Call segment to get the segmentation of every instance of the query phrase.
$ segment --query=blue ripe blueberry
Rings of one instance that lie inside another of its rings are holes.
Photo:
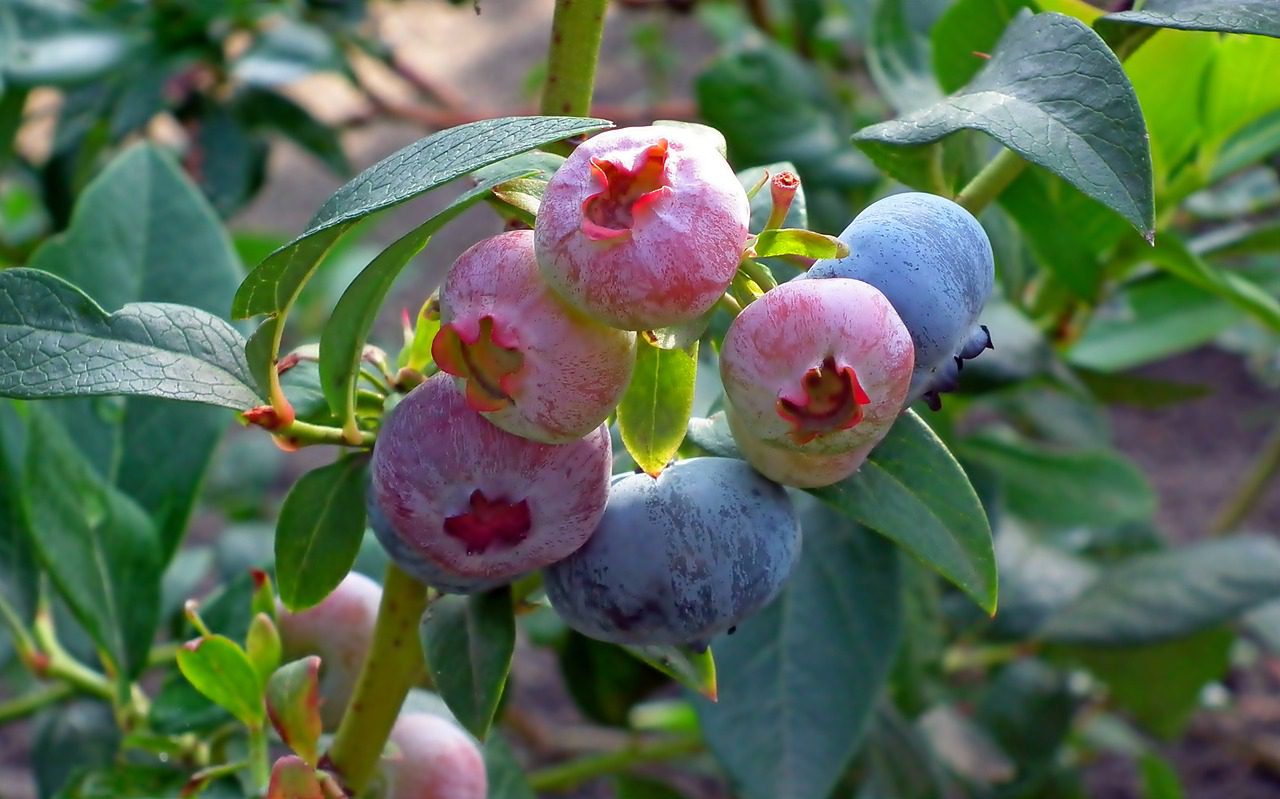
[[[621,644],[705,646],[713,636],[725,632],[775,598],[800,555],[800,529],[787,492],[738,459],[696,458],[675,463],[655,479],[642,473],[614,476],[605,513],[597,530],[579,551],[544,570],[545,589],[553,606],[570,627],[593,638]]]
[[[861,280],[879,289],[889,300],[910,332],[915,348],[915,363],[908,403],[924,397],[931,407],[941,406],[937,394],[954,388],[961,363],[991,346],[990,336],[977,321],[991,293],[994,279],[994,259],[989,239],[980,224],[966,209],[947,199],[932,194],[912,192],[894,195],[875,202],[860,213],[838,237],[851,247],[846,258],[821,260],[798,279],[849,278]]]

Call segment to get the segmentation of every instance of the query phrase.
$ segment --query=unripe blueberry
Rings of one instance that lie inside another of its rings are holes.
[[[786,490],[759,475],[741,460],[721,458],[697,458],[674,463],[656,479],[644,474],[618,475],[612,482],[608,506],[596,532],[582,549],[544,571],[546,594],[568,626],[588,636],[613,643],[704,645],[768,603],[778,592],[793,568],[800,550],[800,530]]]
[[[320,711],[323,725],[326,730],[336,729],[353,692],[372,639],[382,593],[381,585],[361,574],[352,571],[320,604],[294,614],[279,606],[278,611],[278,628],[282,642],[284,663],[310,655],[319,655],[321,662],[319,675]]]
[[[419,581],[443,593],[460,594],[480,593],[507,583],[507,579],[471,578],[449,572],[422,554],[412,541],[400,537],[391,526],[387,518],[370,492],[367,501],[368,522],[380,544],[398,567]]]
[[[507,581],[568,556],[588,539],[604,510],[611,467],[611,444],[608,430],[603,424],[583,438],[569,444],[551,445],[530,441],[497,428],[472,409],[448,375],[438,374],[411,391],[389,414],[380,431],[371,464],[371,497],[387,521],[388,533],[400,544],[387,548],[393,560],[414,552],[447,574],[470,581]],[[404,559],[406,569],[413,570],[412,559]]]
[[[433,358],[442,370],[458,378],[470,406],[498,427],[526,438],[552,443],[566,443],[586,436],[609,416],[627,387],[634,360],[635,334],[610,328],[571,308],[541,279],[534,255],[534,232],[523,230],[504,233],[481,241],[463,253],[451,267],[440,293],[442,327],[432,343]]]
[[[940,373],[948,372],[957,357],[974,357],[984,346],[965,347],[985,332],[977,328],[977,320],[993,289],[994,261],[990,241],[980,224],[966,209],[945,198],[925,193],[902,193],[882,199],[865,208],[839,236],[850,248],[850,254],[843,259],[818,261],[801,279],[850,278],[866,281],[887,296],[910,332],[915,346],[915,367],[908,402],[924,396]],[[989,336],[981,343],[990,346]]]
[[[397,719],[389,737],[394,749],[383,761],[381,770],[384,778],[383,799],[486,799],[488,787],[484,761],[478,747],[468,735],[454,724],[439,716],[428,713],[402,713]]]
[[[569,302],[607,325],[628,330],[649,330],[691,321],[711,309],[724,293],[736,272],[747,239],[750,208],[746,193],[725,159],[698,133],[677,128],[653,126],[606,131],[586,141],[566,160],[547,185],[535,223],[536,256],[545,278]]]
[[[730,406],[725,410],[732,435],[739,450],[748,463],[768,479],[781,484],[798,488],[816,488],[831,485],[849,477],[863,464],[878,441],[869,443],[847,453],[827,454],[812,454],[767,444],[757,438],[741,420],[739,414]]]
[[[902,410],[912,372],[913,350],[909,333],[883,293],[858,280],[834,279],[783,283],[746,307],[729,327],[721,352],[721,374],[727,399],[739,415],[741,423],[766,445],[822,455],[847,453],[882,439]]]

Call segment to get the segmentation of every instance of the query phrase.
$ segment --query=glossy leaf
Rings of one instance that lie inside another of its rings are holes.
[[[796,255],[816,259],[840,258],[848,255],[848,245],[833,236],[800,229],[775,229],[764,231],[758,235],[752,247],[757,257],[771,257],[787,255]]]
[[[355,402],[360,362],[366,341],[388,292],[407,263],[425,247],[435,233],[463,212],[484,198],[496,185],[531,173],[526,168],[498,174],[466,193],[391,245],[366,266],[344,291],[323,330],[320,342],[320,370],[321,384],[330,407],[348,425],[354,426]]]
[[[656,476],[667,466],[683,441],[692,409],[697,370],[697,341],[684,349],[662,349],[650,344],[641,337],[637,344],[636,364],[629,384],[617,408],[618,423],[624,445],[636,462],[646,473]]]
[[[515,641],[515,625],[510,590],[503,588],[473,596],[451,595],[441,596],[430,604],[421,621],[420,635],[429,672],[440,695],[462,725],[482,741],[489,731],[510,670]]]
[[[711,648],[697,652],[687,647],[659,646],[643,646],[623,645],[622,649],[671,678],[684,687],[712,701],[717,701],[718,689],[716,663]]]
[[[367,455],[345,456],[334,463],[309,472],[296,482],[285,499],[278,518],[275,545],[277,580],[281,600],[288,609],[295,612],[314,606],[324,599],[351,570],[365,532],[365,471],[368,461]]]
[[[800,518],[805,537],[801,559],[778,599],[739,625],[734,634],[716,639],[720,702],[696,701],[705,740],[746,799],[829,796],[856,750],[893,661],[901,631],[898,554],[889,543],[810,499],[800,504]]]
[[[988,613],[995,613],[997,597],[997,575],[990,529],[985,511],[962,468],[942,442],[913,410],[903,415],[857,473],[838,484],[809,492],[861,524],[887,537],[961,589]],[[692,419],[688,431],[689,442],[718,457],[741,457],[722,413],[707,419]]]
[[[203,311],[186,306],[155,303],[130,303],[110,315],[72,284],[42,271],[22,268],[0,271],[0,395],[19,398],[39,398],[125,394],[202,403],[244,410],[259,404],[243,354],[243,339],[228,323]]]
[[[1239,536],[1153,554],[1135,557],[1111,568],[1072,602],[1051,615],[1038,632],[1041,637],[1052,642],[1098,646],[1135,645],[1175,639],[1230,620],[1252,608],[1280,596],[1280,546],[1270,539],[1248,536]]]
[[[1000,481],[1009,511],[1026,520],[1056,527],[1115,525],[1148,519],[1154,514],[1157,502],[1155,493],[1140,470],[1118,453],[1106,449],[1063,451],[1021,440],[984,435],[964,439],[958,448],[962,458],[992,470]]]
[[[178,649],[177,664],[184,677],[203,695],[225,709],[241,722],[252,727],[261,725],[265,714],[262,698],[262,686],[257,673],[245,652],[232,640],[220,635],[196,638]]]
[[[151,520],[134,502],[98,477],[60,426],[41,408],[29,407],[27,440],[40,446],[28,445],[22,495],[23,511],[33,547],[53,583],[79,623],[126,680],[136,677],[146,665],[148,651],[159,621],[161,564],[159,543]]]
[[[301,236],[273,253],[247,276],[236,295],[232,313],[239,318],[286,311],[327,251],[350,226],[361,219],[404,202],[477,169],[544,144],[610,127],[604,120],[564,117],[510,117],[470,123],[435,133],[391,155],[361,173],[331,196]]]
[[[1123,11],[1106,15],[1096,24],[1100,30],[1117,25],[1131,25],[1244,34],[1256,34],[1272,37],[1280,37],[1280,7],[1270,0],[1148,0],[1140,10]]]
[[[322,664],[318,656],[309,656],[283,665],[272,674],[266,684],[266,710],[271,722],[283,742],[311,766],[319,763],[319,739],[322,732],[322,721],[319,709],[319,671]]]
[[[1092,30],[1073,18],[1048,13],[1020,18],[1010,25],[985,68],[963,89],[933,105],[903,117],[863,129],[854,138],[862,149],[882,163],[893,157],[893,149],[934,143],[963,128],[983,131],[1028,160],[1058,174],[1086,194],[1118,212],[1147,237],[1153,234],[1154,210],[1150,153],[1139,103],[1115,55]]]

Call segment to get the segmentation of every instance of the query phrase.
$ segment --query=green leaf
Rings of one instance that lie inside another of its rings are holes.
[[[613,780],[615,791],[615,799],[685,799],[685,795],[663,782],[642,777],[623,774],[615,776]]]
[[[1098,21],[1097,26],[1101,32],[1115,26],[1132,25],[1231,33],[1254,34],[1280,38],[1280,8],[1271,0],[1148,0],[1141,9],[1108,14]]]
[[[1156,754],[1147,752],[1139,760],[1139,768],[1143,783],[1144,799],[1186,799],[1178,773],[1168,761]]]
[[[85,699],[62,705],[57,712],[43,714],[36,719],[30,763],[31,773],[38,788],[40,799],[58,796],[61,789],[76,778],[83,768],[104,768],[112,764],[119,753],[121,734],[110,706],[105,703]],[[75,757],[68,757],[68,752],[75,752]]]
[[[324,599],[351,570],[365,532],[365,471],[369,458],[363,455],[351,455],[308,473],[296,482],[285,499],[278,518],[275,545],[277,580],[281,600],[288,609],[295,612],[314,606]]]
[[[298,757],[286,756],[280,758],[273,764],[266,799],[327,799],[326,792],[321,785],[315,769]]]
[[[1100,527],[1150,519],[1158,505],[1155,493],[1140,470],[1117,452],[1109,450],[1081,450],[1065,451],[1007,437],[982,435],[966,438],[959,446],[959,454],[967,462],[974,462],[995,472],[1000,482],[1008,509],[1022,519],[1056,527],[1089,526]]]
[[[130,499],[99,479],[63,430],[42,408],[28,408],[28,441],[40,443],[28,448],[22,499],[34,549],[72,613],[118,671],[122,680],[130,680],[142,672],[159,619],[161,564],[157,535],[147,515]]]
[[[1063,177],[1087,195],[1117,211],[1148,238],[1154,233],[1154,212],[1150,153],[1139,103],[1115,55],[1092,30],[1074,18],[1048,13],[1022,17],[1010,25],[985,68],[963,89],[937,103],[896,120],[873,125],[857,133],[854,138],[864,151],[888,157],[884,151],[933,143],[961,129],[982,130],[1023,157]]]
[[[515,641],[515,626],[510,589],[501,588],[473,596],[449,595],[441,596],[430,604],[421,621],[420,636],[429,671],[440,695],[462,725],[482,741],[489,731],[510,670]]]
[[[344,291],[322,333],[320,343],[320,370],[321,384],[330,407],[348,426],[355,427],[356,384],[360,373],[359,366],[365,343],[388,292],[406,264],[425,247],[434,234],[459,215],[485,197],[496,186],[509,180],[530,174],[530,170],[521,168],[496,175],[463,195],[391,245],[366,266]]]
[[[941,16],[931,31],[933,69],[938,81],[946,92],[954,91],[970,81],[987,62],[980,54],[990,54],[1007,26],[1024,9],[1037,10],[1032,0],[957,0]]]
[[[855,475],[834,485],[808,492],[865,526],[889,538],[958,587],[987,612],[994,614],[997,600],[997,574],[990,527],[984,509],[962,468],[938,437],[914,411],[905,412]],[[704,451],[720,457],[741,457],[722,412],[709,419],[691,419],[687,440]]]
[[[297,81],[317,72],[343,70],[343,61],[334,39],[320,28],[295,21],[284,19],[260,32],[249,48],[232,63],[232,74],[246,84],[257,86],[279,86]]]
[[[266,710],[272,724],[284,743],[310,765],[317,765],[319,756],[319,739],[322,732],[322,720],[319,709],[319,671],[322,664],[318,656],[309,656],[283,665],[272,674],[266,685]]]
[[[1173,739],[1180,733],[1198,704],[1202,689],[1208,682],[1221,678],[1227,671],[1230,649],[1235,637],[1229,629],[1214,627],[1186,637],[1143,646],[1129,644],[1096,648],[1071,647],[1058,651],[1058,655],[1081,663],[1107,686],[1111,698],[1153,732],[1167,739]]]
[[[891,667],[901,632],[898,555],[890,544],[816,502],[807,499],[798,505],[805,538],[801,558],[780,597],[757,614],[741,623],[734,634],[715,640],[719,683],[719,703],[695,700],[705,740],[746,799],[829,796],[854,754]]]
[[[557,647],[557,661],[567,689],[576,706],[591,721],[611,726],[628,727],[629,714],[633,707],[669,681],[665,676],[621,647],[596,640],[570,630]]]
[[[1049,617],[1038,633],[1049,642],[1098,646],[1137,645],[1171,640],[1226,622],[1262,603],[1280,596],[1280,546],[1270,539],[1248,536],[1240,536],[1132,558],[1108,570],[1076,599]]]
[[[280,665],[283,651],[279,632],[268,614],[259,612],[253,617],[246,638],[245,651],[259,678],[264,687],[268,680]]]
[[[40,576],[34,546],[22,508],[23,477],[27,454],[27,438],[26,421],[19,404],[8,401],[0,401],[0,597],[14,609],[22,622],[29,623],[34,617]]]
[[[1202,115],[1203,139],[1197,161],[1203,174],[1214,173],[1218,154],[1228,139],[1249,125],[1280,109],[1280,85],[1273,81],[1258,80],[1256,76],[1274,74],[1280,70],[1280,40],[1253,36],[1227,36],[1220,41],[1213,62],[1208,71],[1203,88]]]
[[[1140,102],[1149,134],[1158,196],[1169,178],[1194,150],[1202,135],[1201,116],[1205,77],[1219,46],[1219,37],[1213,34],[1193,32],[1159,32],[1125,60],[1125,67]],[[1169,69],[1169,65],[1177,63],[1178,69]]]
[[[80,3],[56,3],[45,0],[6,0],[0,7],[0,71],[6,83],[16,86],[33,87],[41,85],[72,86],[101,78],[126,62],[135,44],[133,37],[90,14]]]
[[[697,371],[698,341],[683,349],[662,349],[650,344],[641,337],[637,344],[636,364],[631,380],[617,408],[617,417],[623,443],[636,462],[646,473],[655,476],[661,472],[675,455],[684,438],[692,408]]]
[[[422,373],[433,360],[431,349],[432,343],[441,326],[441,317],[439,299],[434,293],[425,300],[413,322],[412,337],[405,344],[397,358],[397,368],[409,368]]]
[[[761,232],[756,238],[753,248],[757,257],[771,257],[787,255],[798,255],[816,259],[841,258],[848,255],[848,245],[841,241],[837,237],[801,229],[774,229]]]
[[[488,786],[488,799],[536,799],[536,795],[529,785],[523,770],[503,736],[495,733],[488,738],[484,745],[483,750]]]
[[[941,92],[935,80],[931,60],[929,32],[947,4],[938,0],[876,0],[868,43],[867,69],[877,87],[897,112],[913,111],[941,99]]]
[[[227,233],[206,200],[168,155],[154,146],[137,145],[115,158],[80,195],[67,231],[43,244],[28,264],[66,279],[109,310],[140,301],[184,304],[218,316],[226,313],[240,278],[241,266]],[[222,410],[136,397],[124,402],[121,414],[106,420],[92,402],[60,403],[59,416],[74,428],[77,444],[97,462],[101,472],[148,510],[157,521],[167,561],[181,540],[203,473],[229,420]],[[209,335],[198,328],[186,334],[196,339]],[[181,437],[166,434],[172,430],[183,430]]]
[[[262,724],[265,714],[262,698],[262,686],[257,673],[245,652],[233,641],[225,636],[215,635],[194,639],[178,649],[177,664],[184,677],[203,695],[225,709],[247,726],[257,727]]]
[[[39,398],[124,394],[194,402],[244,410],[259,404],[243,353],[243,339],[227,322],[189,306],[154,303],[130,303],[110,315],[72,284],[42,271],[20,268],[0,271],[0,397]]]
[[[687,647],[622,645],[623,650],[671,678],[681,685],[713,701],[717,700],[718,690],[716,664],[711,648],[697,652]]]
[[[256,129],[261,128],[277,131],[313,155],[335,173],[341,175],[349,174],[350,168],[337,131],[316,119],[304,108],[285,96],[269,89],[249,87],[235,95],[232,101],[235,114],[248,127]]]
[[[232,310],[234,317],[285,313],[326,252],[344,232],[361,219],[411,199],[477,169],[544,144],[610,127],[610,123],[598,119],[565,117],[509,117],[471,123],[435,133],[391,155],[361,173],[331,196],[301,236],[273,253],[247,276],[237,293]]]
[[[1151,260],[1158,266],[1190,284],[1221,297],[1246,312],[1273,330],[1280,330],[1280,301],[1255,283],[1236,273],[1215,267],[1192,253],[1175,234],[1163,235],[1149,253]]]

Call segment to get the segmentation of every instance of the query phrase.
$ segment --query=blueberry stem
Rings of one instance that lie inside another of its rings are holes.
[[[21,719],[33,714],[46,706],[60,701],[74,694],[76,690],[69,684],[63,683],[43,687],[21,696],[0,703],[0,724]]]
[[[529,776],[529,785],[537,792],[567,790],[595,777],[627,771],[638,765],[677,759],[703,751],[704,744],[699,735],[685,735],[654,741],[639,741],[616,751],[591,755],[532,772]]]
[[[607,0],[556,0],[548,57],[548,69],[541,104],[542,113],[552,115],[587,116],[590,112],[596,69],[602,38]],[[567,152],[568,147],[561,145],[561,153]]]
[[[955,202],[977,216],[1009,186],[1022,172],[1029,163],[1012,150],[1005,149],[989,162],[960,192],[955,198]]]
[[[425,663],[418,633],[419,621],[428,603],[428,589],[393,564],[387,568],[372,642],[356,686],[326,759],[332,766],[346,789],[354,795],[361,796],[376,772],[379,759],[407,694],[424,673]]]
[[[1237,492],[1224,504],[1210,531],[1215,535],[1221,536],[1231,533],[1239,527],[1265,495],[1269,486],[1280,472],[1280,425],[1277,425],[1259,453],[1257,458],[1244,477]]]

